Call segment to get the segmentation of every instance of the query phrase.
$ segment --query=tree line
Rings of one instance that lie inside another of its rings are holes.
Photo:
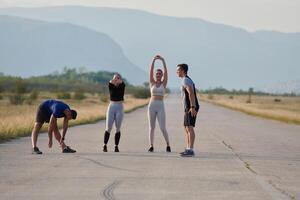
[[[0,74],[0,100],[2,97],[1,93],[8,93],[9,99],[12,104],[22,104],[26,100],[25,95],[27,98],[27,100],[35,100],[38,96],[40,92],[51,92],[56,94],[58,99],[69,99],[71,98],[81,100],[85,98],[84,94],[86,93],[106,95],[108,94],[108,89],[107,84],[114,74],[114,72],[101,71],[95,72],[87,72],[81,69],[69,68],[65,67],[61,72],[55,72],[48,75],[38,76],[33,76],[28,78],[24,78],[15,76],[7,76],[3,74]],[[146,87],[146,83],[142,86],[134,86],[129,83],[126,79],[123,79],[127,86],[126,89],[126,93],[131,94],[137,98],[148,98],[150,95],[149,89]]]
[[[250,95],[265,96],[272,96],[276,95],[281,96],[297,96],[296,94],[292,92],[293,93],[274,94],[260,91],[254,90],[255,89],[251,87],[247,90],[245,90],[239,89],[240,90],[232,89],[233,90],[226,89],[222,87],[215,87],[217,88],[212,88],[204,90],[202,90],[199,92],[206,94],[217,94],[234,95],[247,95],[252,94]]]

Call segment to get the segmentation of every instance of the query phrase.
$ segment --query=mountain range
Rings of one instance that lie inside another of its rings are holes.
[[[169,68],[170,86],[177,86],[179,82],[176,77],[175,72],[177,63],[187,63],[190,67],[190,74],[198,88],[203,88],[221,86],[228,88],[246,89],[250,87],[257,87],[299,79],[300,75],[300,33],[284,33],[272,31],[265,31],[249,32],[240,28],[214,23],[199,19],[156,15],[148,12],[128,9],[104,8],[73,6],[60,6],[58,7],[26,8],[6,8],[0,9],[0,14],[10,15],[58,23],[69,23],[108,35],[121,46],[126,57],[143,71],[147,71],[152,58],[156,54],[160,54],[165,57]],[[87,61],[85,65],[91,65]]]
[[[67,23],[52,23],[9,16],[0,16],[0,70],[3,74],[10,74],[28,77],[29,76],[47,74],[56,71],[60,71],[64,66],[71,67],[84,67],[90,71],[96,71],[103,70],[105,71],[120,72],[133,84],[142,84],[145,80],[147,75],[144,71],[137,67],[128,60],[124,54],[120,46],[115,42],[108,35],[91,30],[87,28],[74,25]]]

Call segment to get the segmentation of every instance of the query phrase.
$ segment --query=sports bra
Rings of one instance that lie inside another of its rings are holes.
[[[150,89],[151,95],[152,96],[164,96],[165,92],[165,88],[164,88],[163,84],[160,84],[159,88],[158,86],[157,88],[156,84],[153,84]]]

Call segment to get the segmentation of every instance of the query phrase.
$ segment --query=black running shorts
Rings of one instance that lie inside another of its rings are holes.
[[[36,122],[43,123],[49,123],[51,115],[51,114],[48,113],[47,110],[46,110],[41,106],[43,105],[40,105],[37,111],[36,118]]]
[[[191,126],[195,127],[196,119],[196,115],[194,118],[191,114],[191,112],[185,112],[184,117],[184,126]]]

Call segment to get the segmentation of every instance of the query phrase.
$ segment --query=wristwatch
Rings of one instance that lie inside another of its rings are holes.
[[[65,139],[65,137],[62,137],[63,142]]]

